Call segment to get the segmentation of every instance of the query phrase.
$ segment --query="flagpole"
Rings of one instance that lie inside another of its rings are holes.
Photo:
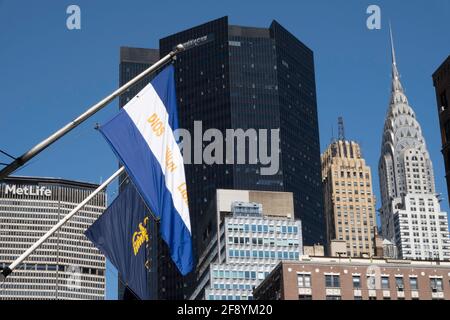
[[[16,159],[0,171],[0,180],[5,178],[55,142],[103,108],[116,98],[125,92],[129,88],[140,80],[156,71],[185,49],[183,45],[179,44],[175,49],[150,67],[134,78],[105,98],[89,108],[87,111],[57,131],[47,138],[36,145],[31,149]]]
[[[115,179],[126,170],[122,167],[119,169],[78,205],[68,214],[62,219],[45,234],[35,243],[28,249],[18,258],[1,272],[0,279],[3,275],[3,280],[20,264],[43,243],[50,237],[60,228],[65,224],[79,211],[91,200],[99,193],[104,189]]]

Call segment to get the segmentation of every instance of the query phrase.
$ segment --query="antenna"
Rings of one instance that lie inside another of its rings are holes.
[[[338,139],[344,141],[345,139],[345,134],[344,121],[343,117],[339,117],[338,120]]]
[[[396,56],[394,44],[393,34],[391,22],[389,22],[390,40],[391,44],[391,48],[392,64],[396,65]]]

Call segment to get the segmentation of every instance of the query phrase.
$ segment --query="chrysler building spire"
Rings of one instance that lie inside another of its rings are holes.
[[[386,118],[383,132],[381,154],[379,162],[379,172],[382,206],[380,210],[383,236],[396,244],[401,258],[410,259],[437,259],[446,260],[450,259],[448,232],[436,232],[434,226],[447,226],[447,216],[441,209],[435,191],[433,168],[420,125],[412,108],[409,103],[400,80],[393,38],[392,28],[390,28],[390,34],[392,61],[392,88],[390,104]],[[427,226],[422,230],[418,229],[420,225]]]
[[[392,91],[393,93],[398,92],[402,92],[403,94],[403,88],[400,81],[400,76],[398,70],[396,58],[395,48],[394,44],[392,28],[390,24],[390,38],[391,46],[392,66]]]

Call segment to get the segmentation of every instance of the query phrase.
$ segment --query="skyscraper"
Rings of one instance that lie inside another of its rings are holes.
[[[435,189],[433,167],[425,142],[420,125],[413,110],[409,104],[400,80],[391,31],[392,63],[392,82],[391,99],[384,126],[379,167],[379,171],[382,205],[381,209],[382,235],[397,245],[399,254],[403,259],[435,259],[446,260],[450,259],[450,246],[448,228],[447,214],[441,211],[440,204]]]
[[[445,165],[448,196],[448,200],[450,201],[450,107],[450,55],[435,72],[433,75],[433,83],[435,88],[439,119],[442,139],[442,151]]]
[[[313,52],[274,20],[268,29],[229,25],[227,16],[167,37],[160,40],[160,55],[165,55],[179,43],[195,44],[192,48],[178,55],[175,63],[177,92],[179,108],[180,126],[194,133],[194,121],[202,121],[203,131],[214,127],[224,133],[226,129],[280,129],[280,169],[274,176],[261,176],[261,165],[217,164],[213,165],[197,164],[187,166],[186,171],[195,250],[199,256],[215,234],[216,216],[207,214],[217,188],[250,190],[285,191],[294,193],[295,218],[302,220],[304,244],[324,243],[325,239],[325,230],[320,169],[320,154]]]
[[[348,256],[359,257],[364,255],[373,256],[374,252],[373,244],[374,232],[376,225],[375,198],[373,194],[371,170],[366,164],[362,156],[361,149],[357,142],[346,140],[342,133],[337,140],[333,141],[322,155],[322,174],[324,194],[324,204],[327,227],[328,244],[333,240],[346,241],[347,251]]]
[[[97,195],[65,225],[24,261],[6,280],[0,290],[0,300],[9,299],[66,299],[77,300],[81,299],[96,300],[101,300],[105,298],[105,258],[84,235],[85,230],[104,212],[106,204],[106,194],[102,192]],[[0,187],[0,269],[7,267],[27,249],[98,187],[97,185],[67,180],[47,178],[12,177],[2,180]]]

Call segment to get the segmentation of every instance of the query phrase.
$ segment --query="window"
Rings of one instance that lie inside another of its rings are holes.
[[[299,274],[297,275],[298,283],[298,287],[301,288],[310,288],[311,286],[311,275],[309,274]]]
[[[327,288],[340,288],[340,276],[338,275],[325,275],[325,283]]]
[[[340,300],[342,299],[341,296],[329,295],[327,295],[326,298],[326,300]]]
[[[430,279],[430,283],[432,291],[433,292],[442,292],[443,290],[443,283],[442,279],[438,278],[432,278]]]
[[[390,288],[389,281],[389,277],[382,277],[381,280],[382,289],[388,289]]]
[[[403,277],[397,277],[395,278],[397,290],[400,291],[404,291],[404,286]]]
[[[310,295],[299,295],[299,300],[312,300],[312,296]]]
[[[410,277],[410,289],[416,291],[418,290],[418,283],[417,278],[412,277],[411,279]]]
[[[360,276],[353,276],[353,288],[356,289],[360,289],[361,287],[361,280]]]

